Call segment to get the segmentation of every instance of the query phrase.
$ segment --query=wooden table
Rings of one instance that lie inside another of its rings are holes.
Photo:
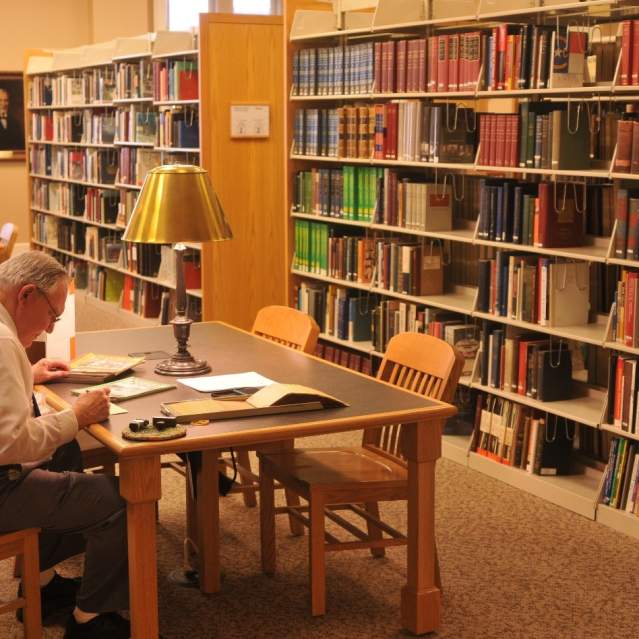
[[[393,423],[408,423],[408,519],[407,582],[401,592],[401,623],[404,628],[416,634],[434,631],[440,624],[440,592],[435,583],[434,496],[435,463],[441,453],[441,427],[444,420],[455,413],[454,406],[426,399],[324,361],[289,349],[224,324],[211,322],[192,325],[191,350],[196,356],[208,359],[213,375],[254,370],[278,382],[297,383],[316,388],[344,400],[349,406],[344,408],[213,422],[205,426],[189,426],[187,437],[166,442],[138,443],[125,441],[120,434],[132,418],[158,415],[160,402],[204,396],[182,385],[172,390],[128,401],[124,405],[129,414],[112,417],[108,423],[92,425],[88,431],[117,455],[120,466],[120,493],[127,503],[131,621],[133,639],[155,639],[158,635],[158,616],[155,506],[161,495],[160,455],[170,453],[203,450],[202,469],[198,482],[197,519],[200,544],[200,588],[206,592],[217,592],[220,587],[217,459],[219,450],[232,446],[265,444],[306,436],[355,430]],[[113,354],[160,350],[173,352],[175,343],[170,325],[161,327],[81,333],[77,337],[78,353],[93,352]],[[148,361],[136,369],[136,375],[166,381],[172,379],[153,374],[156,361]],[[57,384],[52,387],[64,400],[71,401],[70,389],[78,384]]]

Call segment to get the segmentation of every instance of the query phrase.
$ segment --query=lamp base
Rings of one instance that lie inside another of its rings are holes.
[[[155,368],[155,372],[160,375],[177,376],[189,376],[202,375],[211,371],[210,367],[206,361],[193,358],[189,353],[187,358],[178,353],[173,356],[169,359],[161,361]]]

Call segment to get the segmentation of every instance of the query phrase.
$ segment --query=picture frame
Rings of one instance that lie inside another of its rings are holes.
[[[25,156],[24,96],[24,85],[22,72],[10,71],[0,71],[0,160],[23,160]]]

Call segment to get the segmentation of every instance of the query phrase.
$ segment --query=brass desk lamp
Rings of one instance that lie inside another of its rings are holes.
[[[160,362],[155,369],[156,373],[167,375],[195,375],[207,373],[211,369],[206,361],[195,359],[189,352],[187,348],[192,320],[186,317],[186,292],[183,267],[183,252],[187,249],[183,242],[205,242],[232,239],[232,233],[217,197],[212,187],[206,170],[198,166],[174,164],[157,167],[148,172],[141,191],[122,239],[129,242],[164,244],[172,244],[176,254],[176,315],[171,322],[178,345],[178,350],[170,359]]]

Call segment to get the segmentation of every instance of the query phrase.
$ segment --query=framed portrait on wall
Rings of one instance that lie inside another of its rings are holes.
[[[25,158],[24,106],[23,87],[23,77],[21,72],[0,72],[0,160],[5,159],[13,160]]]

